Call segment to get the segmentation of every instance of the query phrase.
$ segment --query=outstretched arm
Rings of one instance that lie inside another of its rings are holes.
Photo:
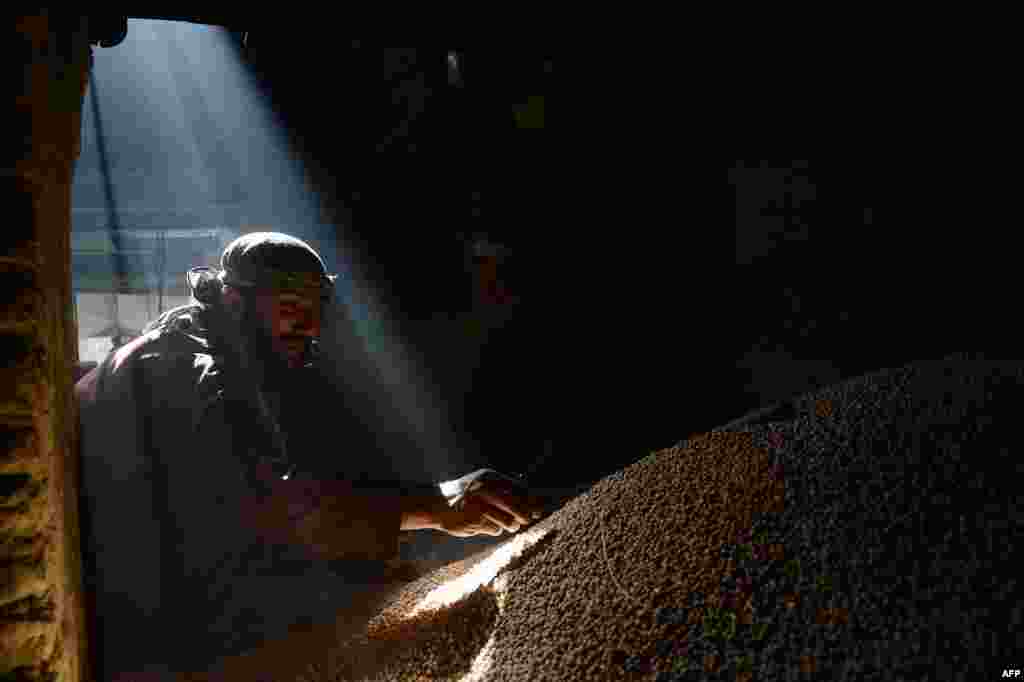
[[[315,557],[327,559],[388,560],[398,557],[399,538],[402,533],[419,530],[436,530],[456,537],[493,536],[516,532],[540,517],[538,508],[532,501],[524,501],[519,493],[507,490],[499,483],[485,483],[466,496],[462,503],[453,508],[441,492],[431,493],[431,487],[403,491],[399,485],[356,486],[346,481],[320,481],[301,476],[289,481],[273,480],[268,467],[263,467],[259,475],[272,492],[265,497],[254,497],[247,502],[248,521],[268,541],[305,546]]]

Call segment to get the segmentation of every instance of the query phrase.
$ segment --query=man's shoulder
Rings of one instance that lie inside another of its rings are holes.
[[[170,381],[191,381],[193,374],[212,362],[213,350],[206,321],[207,317],[205,308],[200,304],[191,304],[170,310],[146,326],[143,334],[113,352],[101,366],[105,381],[110,382],[138,373],[144,374],[147,379]]]
[[[144,336],[154,332],[159,332],[163,334],[184,333],[203,339],[207,338],[209,334],[209,320],[211,311],[208,305],[197,302],[193,302],[168,310],[142,328]]]

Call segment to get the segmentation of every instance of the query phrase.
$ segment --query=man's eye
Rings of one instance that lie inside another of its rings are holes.
[[[279,311],[283,314],[292,315],[308,313],[312,312],[314,306],[307,304],[303,304],[295,303],[293,304],[281,304],[279,307]]]

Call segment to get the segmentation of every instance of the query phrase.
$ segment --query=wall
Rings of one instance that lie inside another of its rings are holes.
[[[71,369],[77,361],[77,333],[70,275],[70,182],[79,143],[81,106],[87,80],[89,56],[88,34],[83,19],[45,16],[16,17],[14,59],[21,59],[23,77],[8,128],[11,140],[23,139],[23,145],[7,145],[12,155],[4,160],[3,187],[7,223],[0,235],[0,344],[3,360],[0,364],[0,675],[5,679],[54,679],[71,682],[84,680],[87,643],[83,631],[75,444],[76,418]]]

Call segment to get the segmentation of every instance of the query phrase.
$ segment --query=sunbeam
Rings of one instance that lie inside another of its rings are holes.
[[[317,250],[339,276],[335,315],[350,331],[324,339],[324,347],[352,357],[355,348],[331,349],[331,344],[359,342],[360,366],[369,376],[360,379],[374,386],[378,429],[404,435],[419,451],[406,464],[408,476],[426,480],[461,472],[462,460],[452,461],[458,449],[444,406],[425,378],[362,265],[375,255],[362,253],[345,241],[346,226],[333,198],[320,192],[306,159],[294,149],[281,114],[275,110],[240,55],[230,32],[216,27],[174,21],[130,20],[127,38],[115,48],[95,51],[90,106],[83,111],[83,145],[74,183],[73,228],[77,235],[109,230],[111,244],[106,267],[113,262],[117,294],[106,293],[107,306],[97,311],[98,301],[85,299],[79,286],[79,318],[107,317],[106,326],[135,330],[143,327],[151,307],[124,299],[157,296],[159,288],[133,270],[156,270],[162,262],[170,289],[180,288],[182,272],[193,265],[215,264],[222,246],[239,234],[272,230],[298,236]],[[218,231],[222,238],[195,242],[201,253],[178,248],[174,237],[161,245],[167,230]],[[140,237],[148,245],[135,260],[124,261],[124,236]],[[338,382],[357,381],[347,370],[333,372]],[[166,308],[188,302],[168,292]],[[91,281],[103,260],[91,260]],[[126,292],[123,282],[135,282]]]

